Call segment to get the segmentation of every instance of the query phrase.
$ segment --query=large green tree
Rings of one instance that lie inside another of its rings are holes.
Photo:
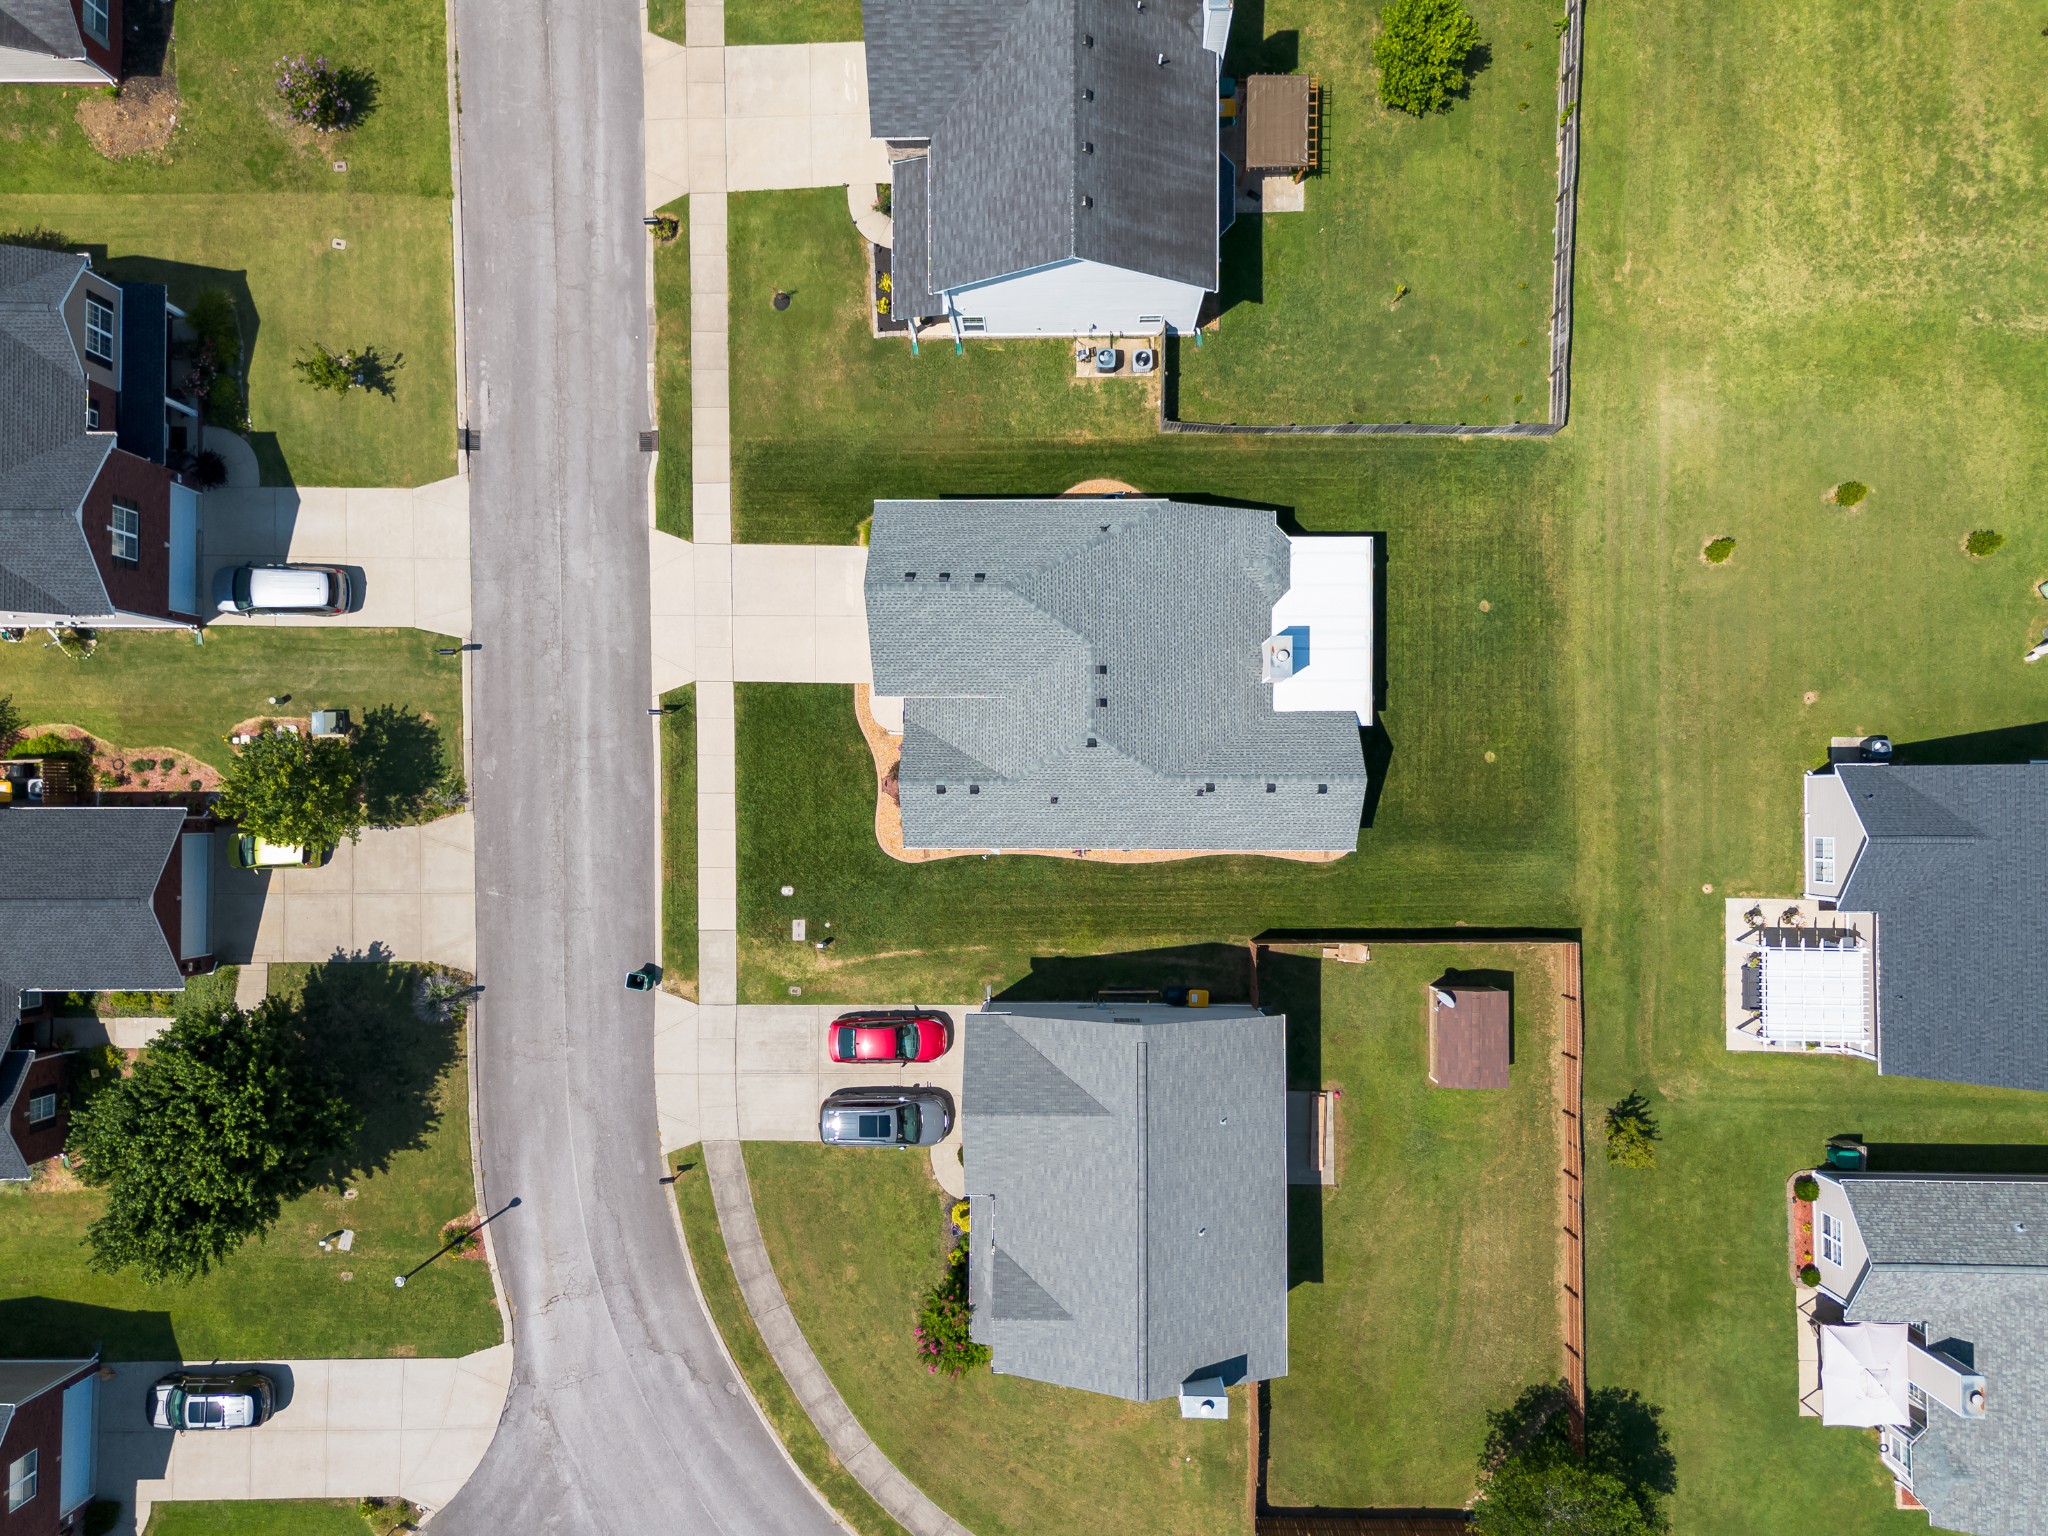
[[[214,813],[269,842],[293,846],[331,845],[358,835],[365,824],[361,767],[346,741],[335,738],[314,739],[291,733],[263,732],[242,746],[224,777]]]
[[[1668,1528],[1663,1501],[1676,1488],[1676,1469],[1658,1409],[1627,1388],[1606,1387],[1594,1390],[1586,1406],[1583,1456],[1570,1439],[1567,1391],[1563,1382],[1527,1388],[1510,1407],[1488,1414],[1488,1433],[1480,1462],[1480,1493],[1472,1512],[1479,1536],[1657,1536]]]
[[[1386,106],[1419,116],[1448,110],[1451,96],[1466,85],[1469,56],[1482,44],[1478,28],[1461,0],[1389,0],[1380,13],[1378,33],[1373,42],[1373,55],[1379,71],[1379,96]]]
[[[1647,1522],[1640,1506],[1622,1481],[1569,1458],[1522,1458],[1510,1459],[1491,1475],[1473,1511],[1473,1525],[1480,1536],[1652,1536],[1655,1528]]]
[[[348,1144],[357,1117],[332,1084],[306,1067],[297,1014],[287,1000],[269,997],[254,1010],[196,1009],[181,1015],[138,1059],[133,1072],[96,1092],[74,1118],[68,1143],[86,1183],[108,1190],[107,1208],[88,1230],[92,1267],[109,1273],[134,1266],[146,1281],[187,1280],[205,1273],[276,1222],[283,1203],[309,1190],[320,1167]]]

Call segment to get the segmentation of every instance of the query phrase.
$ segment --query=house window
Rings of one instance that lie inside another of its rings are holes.
[[[97,400],[88,386],[87,392],[86,411],[86,423],[89,431],[96,431],[101,429],[101,411]]]
[[[1812,839],[1812,880],[1815,885],[1833,885],[1835,876],[1835,839],[1829,836],[1817,836]]]
[[[1822,1212],[1819,1219],[1820,1243],[1820,1258],[1833,1266],[1840,1266],[1843,1261],[1843,1227],[1839,1219],[1830,1214]]]
[[[121,563],[138,564],[140,553],[140,512],[134,504],[118,499],[113,503],[111,528],[113,558]]]
[[[38,1480],[37,1473],[38,1450],[32,1449],[10,1464],[8,1474],[8,1509],[10,1513],[19,1509],[36,1497]]]
[[[107,46],[109,42],[109,26],[110,20],[107,0],[83,0],[83,17],[84,29],[87,35],[102,46]]]
[[[107,367],[112,367],[114,355],[114,310],[112,305],[96,295],[88,293],[85,300],[86,332],[86,353],[89,358]]]
[[[52,1092],[33,1096],[28,1100],[28,1123],[32,1127],[48,1123],[57,1117],[57,1095]]]

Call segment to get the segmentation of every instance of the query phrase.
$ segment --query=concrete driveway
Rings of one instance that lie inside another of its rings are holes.
[[[175,1434],[150,1428],[144,1412],[150,1386],[180,1362],[130,1362],[111,1365],[111,1379],[102,1382],[97,1496],[122,1500],[132,1524],[116,1528],[127,1532],[146,1525],[152,1503],[173,1500],[347,1498],[399,1495],[432,1510],[452,1498],[483,1457],[506,1399],[514,1363],[510,1344],[454,1359],[351,1359],[257,1362],[284,1390],[282,1403],[268,1423],[250,1430]]]
[[[861,547],[691,544],[657,532],[650,533],[652,647],[657,692],[697,679],[702,659],[721,663],[728,650],[733,681],[867,683],[872,677],[863,582],[868,551]]]
[[[226,624],[334,624],[419,628],[465,638],[470,628],[469,493],[467,480],[454,477],[418,488],[221,488],[204,496],[202,522],[202,601],[210,601],[216,571],[243,563],[307,562],[348,566],[361,585],[356,611],[338,617],[220,616],[210,622]]]
[[[216,835],[212,910],[214,954],[224,965],[325,960],[337,955],[365,955],[376,947],[393,959],[436,963],[475,973],[474,818],[467,812],[415,827],[367,830],[357,844],[343,843],[325,867],[254,872],[234,869],[228,862],[229,834]]]

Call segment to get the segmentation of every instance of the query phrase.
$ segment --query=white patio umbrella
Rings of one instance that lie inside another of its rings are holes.
[[[1825,1325],[1821,1331],[1820,1350],[1823,1424],[1839,1426],[1901,1426],[1909,1423],[1908,1374],[1909,1339],[1906,1324]]]

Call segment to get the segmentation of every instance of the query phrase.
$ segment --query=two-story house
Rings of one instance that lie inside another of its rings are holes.
[[[0,471],[0,627],[191,628],[201,619],[201,496],[169,466],[197,442],[197,414],[168,387],[172,323],[177,317],[161,284],[116,283],[96,273],[83,255],[0,244]]]
[[[116,84],[121,78],[123,22],[123,0],[0,0],[0,82],[97,85]]]

